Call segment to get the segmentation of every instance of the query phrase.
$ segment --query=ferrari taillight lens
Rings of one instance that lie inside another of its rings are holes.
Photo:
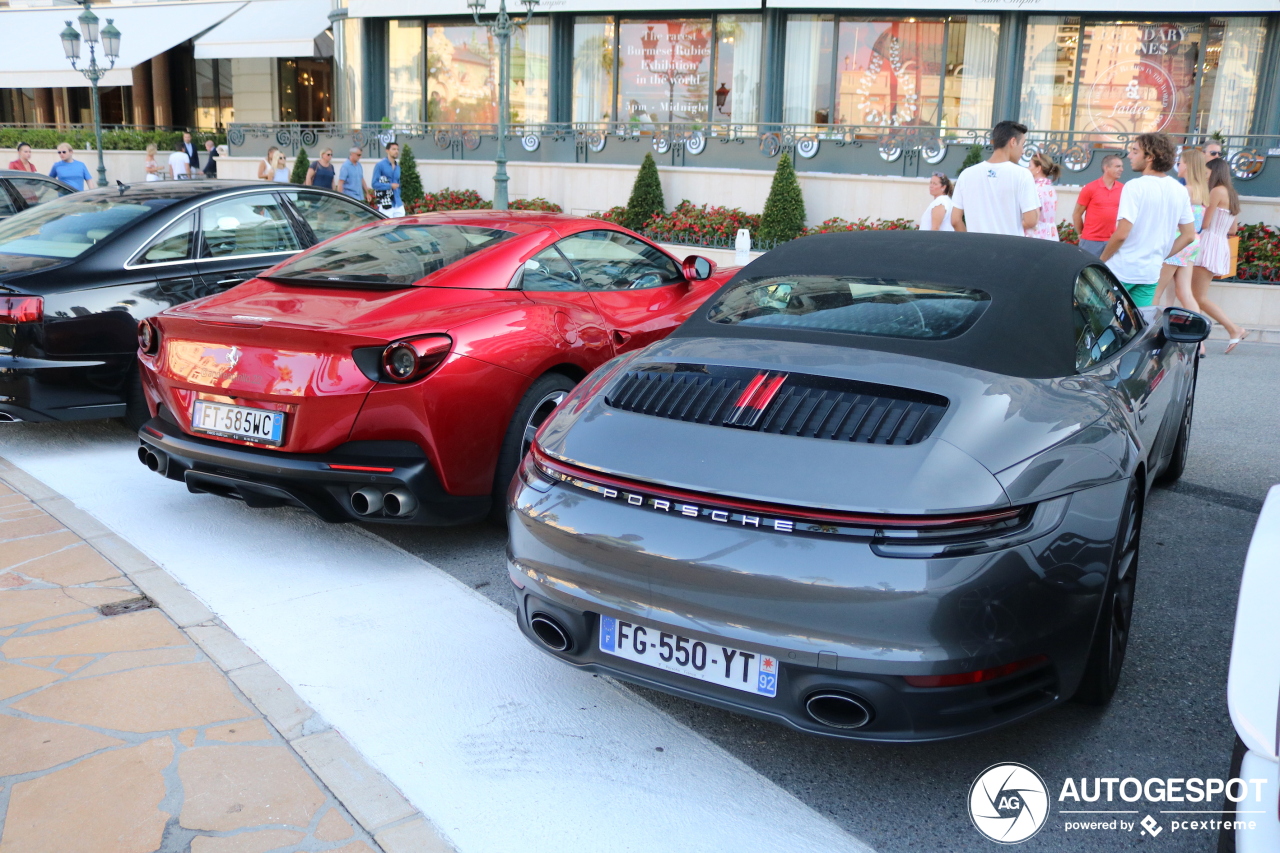
[[[452,339],[444,335],[433,335],[415,339],[395,342],[387,346],[383,352],[381,362],[382,372],[384,380],[399,383],[405,383],[415,381],[425,376],[441,364],[448,355],[452,346]]]
[[[158,330],[150,320],[141,320],[138,326],[138,332],[139,348],[144,354],[153,355],[158,351],[160,335]]]
[[[0,323],[15,324],[40,323],[43,319],[43,297],[27,296],[0,296]]]

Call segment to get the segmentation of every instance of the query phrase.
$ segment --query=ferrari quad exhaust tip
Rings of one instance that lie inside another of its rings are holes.
[[[359,515],[364,516],[372,515],[381,512],[384,506],[384,493],[380,490],[370,487],[364,487],[351,494],[350,501],[351,508]]]
[[[530,619],[530,626],[533,632],[543,644],[553,651],[562,652],[566,651],[572,646],[572,640],[567,630],[554,618],[544,613],[534,613]]]
[[[835,728],[854,729],[864,726],[872,720],[873,714],[871,706],[862,699],[851,694],[838,691],[820,691],[812,694],[805,700],[805,708],[810,717],[821,724]]]
[[[407,489],[399,488],[387,493],[383,498],[383,506],[385,513],[393,517],[406,517],[412,515],[417,507],[417,500]]]

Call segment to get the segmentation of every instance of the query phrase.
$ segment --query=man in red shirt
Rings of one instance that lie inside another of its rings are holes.
[[[1079,246],[1098,257],[1115,230],[1123,183],[1119,180],[1124,168],[1123,159],[1118,154],[1108,154],[1102,161],[1102,177],[1084,186],[1080,192],[1073,214],[1073,222],[1080,237]]]

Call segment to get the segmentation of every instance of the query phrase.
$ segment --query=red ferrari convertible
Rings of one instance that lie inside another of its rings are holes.
[[[665,337],[730,276],[694,255],[681,262],[640,236],[599,220],[543,213],[466,211],[406,218],[357,228],[301,254],[224,293],[173,308],[139,324],[143,386],[152,417],[140,431],[139,460],[194,492],[236,498],[251,506],[297,505],[331,521],[364,520],[425,525],[467,522],[502,507],[505,491],[537,428],[580,379],[607,359]]]

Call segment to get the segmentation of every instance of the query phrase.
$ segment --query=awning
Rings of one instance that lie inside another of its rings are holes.
[[[102,86],[131,85],[132,68],[216,25],[243,7],[246,2],[206,2],[188,0],[176,3],[129,6],[115,5],[98,7],[94,12],[100,17],[100,27],[105,27],[109,18],[121,32],[121,54],[114,67],[101,81]],[[5,47],[0,53],[0,88],[49,87],[78,87],[91,85],[81,73],[71,68],[59,37],[68,19],[74,22],[81,10],[77,5],[53,9],[27,10],[0,9],[0,29]],[[88,60],[88,46],[81,44],[81,68]]]
[[[314,39],[331,26],[328,17],[331,6],[331,0],[254,0],[210,31],[200,36],[195,43],[195,58],[281,58],[314,56]]]

